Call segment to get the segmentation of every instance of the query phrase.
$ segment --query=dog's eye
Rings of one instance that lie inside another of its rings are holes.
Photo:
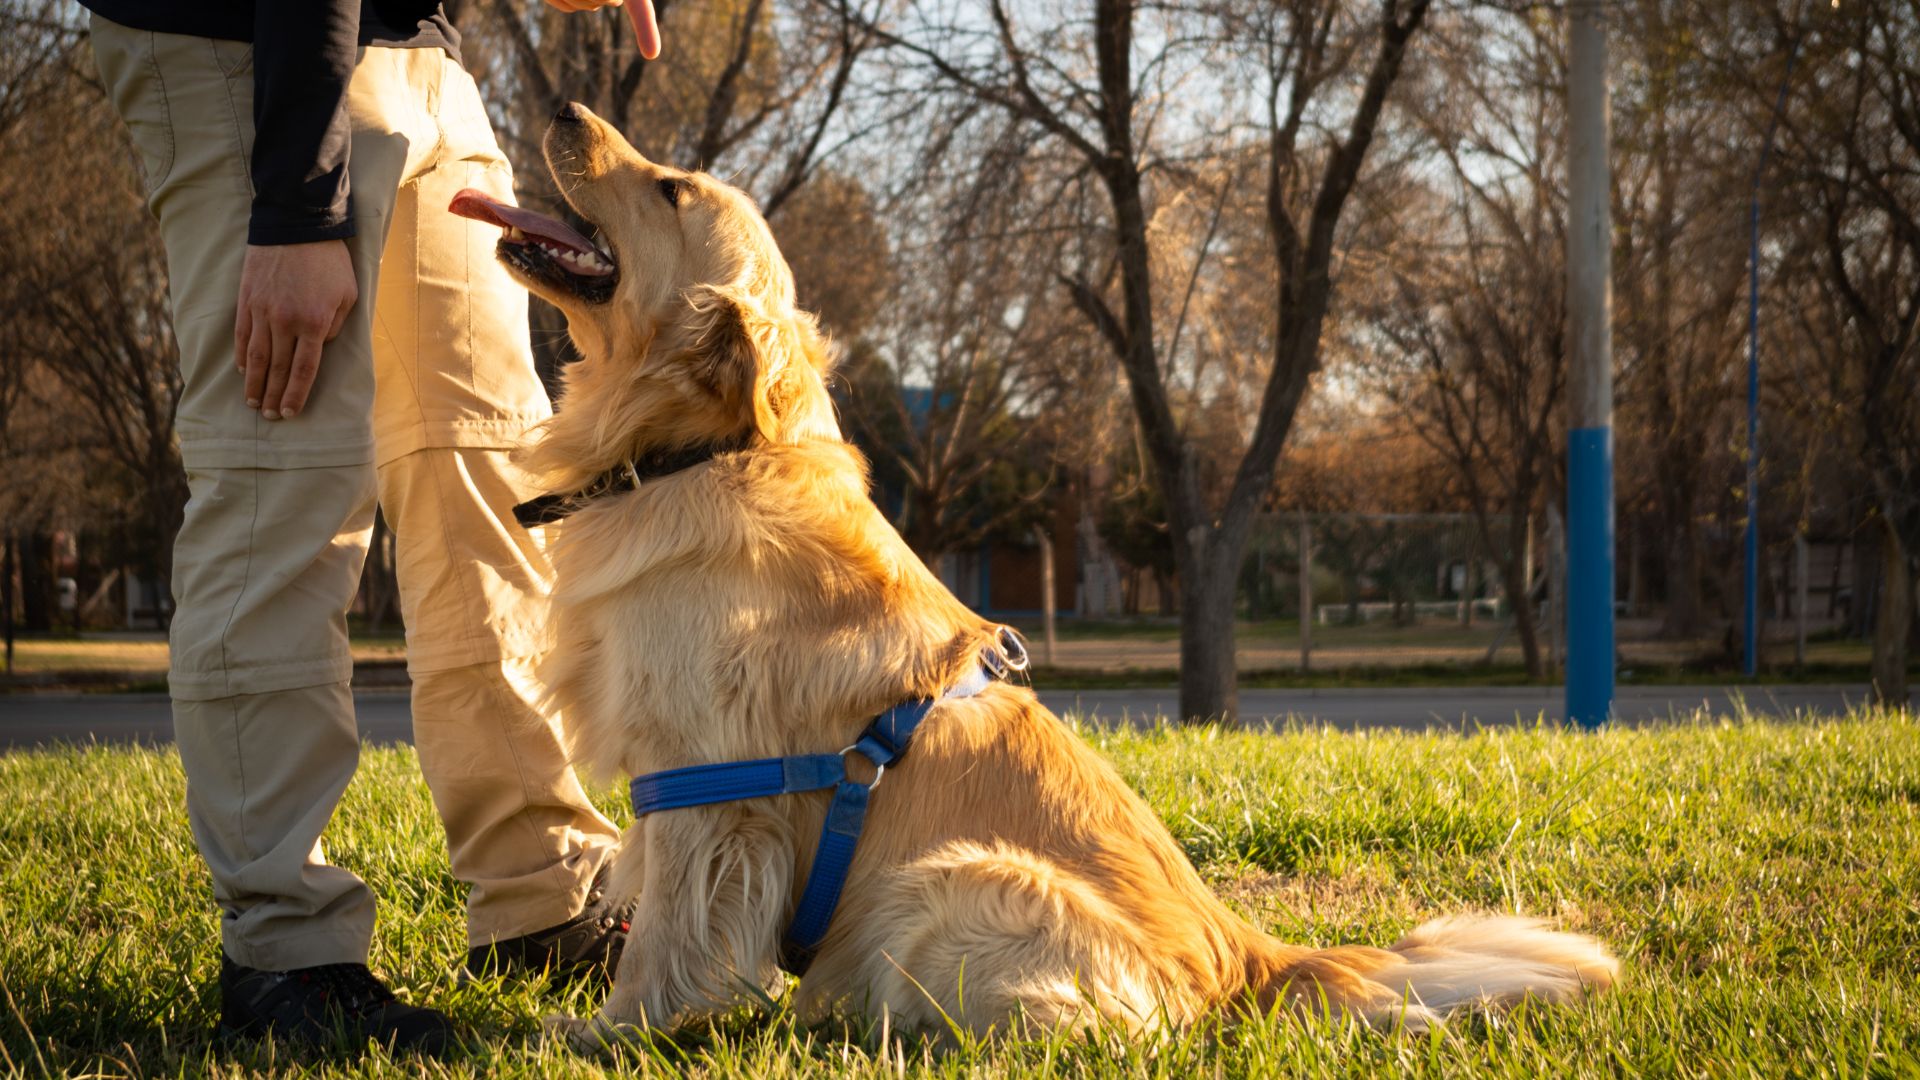
[[[669,204],[677,208],[679,204],[686,185],[684,181],[676,179],[661,179],[658,186],[663,196]]]

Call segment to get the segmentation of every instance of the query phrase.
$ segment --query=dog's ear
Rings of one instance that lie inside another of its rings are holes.
[[[791,330],[767,313],[757,299],[742,290],[704,285],[689,293],[684,352],[689,377],[711,396],[724,415],[739,418],[762,437],[771,440],[777,437],[777,419],[768,394],[770,380],[792,359],[793,345]]]
[[[806,317],[803,325],[798,327],[799,333],[798,351],[806,360],[817,374],[824,377],[830,374],[837,361],[837,354],[811,317]]]

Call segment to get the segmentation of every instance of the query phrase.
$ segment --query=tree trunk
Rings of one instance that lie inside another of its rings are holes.
[[[1636,616],[1641,612],[1642,594],[1642,574],[1644,524],[1635,519],[1628,527],[1628,553],[1625,566],[1627,578],[1626,614],[1630,617]]]
[[[1041,559],[1041,605],[1043,624],[1044,662],[1050,666],[1055,663],[1056,643],[1056,589],[1054,555],[1051,535],[1046,529],[1035,526],[1034,533]]]
[[[1522,651],[1524,664],[1529,680],[1539,680],[1545,677],[1535,609],[1528,591],[1528,585],[1519,560],[1503,560],[1501,567],[1505,588],[1511,604],[1511,612]]]
[[[152,549],[151,560],[141,567],[145,577],[155,583],[156,595],[154,606],[156,629],[169,630],[174,609],[172,588],[173,558],[176,541],[183,522],[187,494],[184,471],[176,457],[155,467],[165,472],[150,482],[148,491]]]
[[[1227,558],[1219,549],[1226,546],[1215,536],[1193,546],[1199,551],[1187,559],[1179,575],[1182,612],[1180,650],[1180,716],[1185,723],[1231,722],[1237,719],[1237,668],[1235,652],[1234,593],[1237,580],[1238,550]]]
[[[1472,627],[1474,618],[1474,605],[1478,586],[1479,566],[1477,552],[1474,546],[1470,541],[1463,574],[1463,584],[1459,617],[1460,624],[1464,627]]]
[[[1564,671],[1565,662],[1566,598],[1567,592],[1566,569],[1566,546],[1564,518],[1559,509],[1560,503],[1551,503],[1548,509],[1546,568],[1547,600],[1549,616],[1547,627],[1548,661],[1550,668],[1557,671]]]
[[[1299,577],[1300,669],[1303,674],[1310,670],[1314,600],[1312,588],[1313,540],[1310,522],[1303,515],[1299,528]]]
[[[1880,592],[1883,564],[1882,551],[1883,535],[1881,530],[1868,527],[1860,530],[1855,539],[1852,588],[1848,620],[1850,637],[1865,639],[1872,637]]]
[[[1849,540],[1841,544],[1833,545],[1833,555],[1827,595],[1826,617],[1831,620],[1838,616],[1842,582],[1842,569],[1850,558],[1857,558],[1856,544]]]
[[[13,675],[15,656],[14,575],[15,565],[15,538],[10,530],[0,536],[0,544],[5,545],[0,550],[0,623],[4,628],[5,672],[9,675]]]
[[[1667,565],[1667,606],[1661,636],[1668,638],[1685,638],[1698,634],[1702,625],[1702,580],[1698,536],[1690,519],[1680,518],[1666,545]]]
[[[1794,665],[1797,672],[1805,667],[1808,626],[1809,585],[1809,542],[1803,530],[1795,535],[1793,580],[1794,588],[1793,614],[1795,619],[1795,652]]]
[[[23,535],[19,547],[22,618],[23,628],[29,632],[50,632],[53,628],[53,620],[56,607],[53,567],[53,548],[51,534],[36,530]]]
[[[1891,523],[1883,518],[1879,545],[1882,556],[1881,587],[1877,607],[1872,652],[1872,676],[1875,701],[1887,707],[1905,708],[1910,701],[1907,670],[1914,598],[1912,577],[1905,548]]]

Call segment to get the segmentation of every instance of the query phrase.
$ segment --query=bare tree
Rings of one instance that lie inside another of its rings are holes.
[[[14,521],[135,533],[134,553],[143,575],[165,582],[186,492],[172,425],[181,387],[168,309],[163,258],[155,230],[144,211],[135,169],[94,73],[83,35],[63,7],[38,5],[0,8],[0,52],[8,77],[0,97],[0,154],[12,161],[57,161],[87,183],[52,185],[30,171],[10,170],[0,182],[0,228],[11,238],[0,256],[0,302],[8,313],[0,328],[0,394],[0,450],[10,459],[9,518]]]
[[[1166,498],[1181,592],[1181,715],[1193,719],[1232,717],[1237,711],[1234,624],[1236,582],[1254,517],[1271,490],[1274,470],[1296,410],[1320,361],[1320,333],[1333,297],[1337,230],[1414,35],[1426,18],[1431,0],[1383,0],[1359,18],[1340,3],[1311,0],[1271,5],[1225,3],[1195,11],[1154,7],[1145,13],[1156,21],[1144,39],[1135,37],[1142,11],[1130,0],[1094,0],[1082,20],[1018,26],[1009,7],[995,0],[977,23],[951,20],[916,4],[888,28],[836,4],[835,11],[883,41],[908,71],[918,71],[947,109],[987,108],[1034,129],[1105,195],[1094,227],[1105,242],[1082,249],[1090,257],[1061,269],[1063,285],[1122,366],[1155,480]],[[1159,183],[1208,149],[1215,154],[1249,138],[1264,156],[1264,200],[1276,299],[1266,352],[1269,368],[1242,451],[1223,496],[1209,499],[1194,446],[1197,416],[1180,417],[1168,386],[1168,343],[1155,323],[1164,282],[1155,280],[1151,231]],[[1173,114],[1186,93],[1202,86],[1220,102],[1239,97],[1244,112],[1236,120]],[[1260,90],[1236,95],[1233,80],[1252,78]],[[1196,140],[1185,136],[1197,125],[1209,129]]]
[[[1544,677],[1527,556],[1534,513],[1560,488],[1556,450],[1566,382],[1564,264],[1566,239],[1562,99],[1565,74],[1555,25],[1550,21],[1476,17],[1454,28],[1441,68],[1445,84],[1415,110],[1445,168],[1443,188],[1427,196],[1429,215],[1414,231],[1428,239],[1402,250],[1393,292],[1383,291],[1367,309],[1383,344],[1374,366],[1378,388],[1444,462],[1475,519],[1480,545],[1499,564],[1529,676]]]
[[[854,20],[813,18],[813,8],[779,9],[772,0],[729,0],[684,4],[658,0],[655,10],[676,44],[670,52],[651,62],[640,55],[623,19],[571,17],[513,0],[472,0],[468,20],[475,25],[481,79],[495,101],[505,102],[503,139],[534,190],[545,190],[538,146],[548,118],[569,100],[580,100],[659,158],[689,168],[728,169],[759,198],[763,212],[771,219],[836,151],[863,133],[838,126],[860,57],[874,44]]]
[[[1893,0],[1861,0],[1835,12],[1785,5],[1770,14],[1774,42],[1800,41],[1802,71],[1780,120],[1783,135],[1782,166],[1790,187],[1812,210],[1801,221],[1818,266],[1817,289],[1829,313],[1807,327],[1824,326],[1835,333],[1806,343],[1815,363],[1802,367],[1802,385],[1818,390],[1818,404],[1843,420],[1825,430],[1839,437],[1865,477],[1868,521],[1877,534],[1882,568],[1871,665],[1875,692],[1882,701],[1906,704],[1917,563],[1920,558],[1920,167],[1920,73],[1911,62],[1913,41],[1920,40],[1920,11]],[[1764,86],[1749,86],[1749,99],[1770,106]]]
[[[1025,537],[1046,518],[1056,490],[1053,452],[1087,438],[1088,402],[1075,398],[1082,371],[1104,357],[1075,312],[1045,300],[1053,289],[1052,232],[1047,194],[1021,183],[1026,171],[1014,167],[928,174],[894,197],[887,217],[914,271],[889,275],[893,284],[866,338],[853,344],[843,371],[847,392],[843,414],[851,433],[868,450],[896,527],[923,558],[976,546],[990,536]]]
[[[517,0],[468,0],[460,6],[465,60],[494,109],[497,134],[514,167],[521,198],[550,212],[569,213],[545,169],[540,142],[553,112],[570,100],[580,100],[626,134],[643,152],[674,165],[717,171],[753,194],[777,229],[780,214],[834,156],[867,133],[844,117],[847,104],[858,93],[853,74],[873,42],[845,20],[822,18],[811,6],[788,10],[770,0],[722,0],[687,4],[658,0],[654,6],[674,47],[652,62],[640,56],[626,21],[609,12],[598,16],[569,15]],[[550,306],[536,302],[530,313],[536,358],[550,377],[567,356],[564,321]],[[795,275],[802,291],[818,295],[831,288]]]
[[[1690,637],[1706,626],[1707,524],[1729,511],[1725,474],[1734,400],[1728,393],[1743,343],[1737,313],[1745,282],[1737,272],[1702,273],[1704,268],[1742,265],[1745,234],[1733,210],[1744,202],[1749,154],[1738,113],[1711,92],[1712,73],[1689,41],[1700,33],[1699,9],[1671,0],[1640,0],[1620,7],[1616,24],[1629,76],[1615,96],[1616,164],[1616,320],[1621,360],[1619,395],[1623,423],[1634,435],[1622,441],[1622,473],[1643,473],[1664,572],[1665,636]]]

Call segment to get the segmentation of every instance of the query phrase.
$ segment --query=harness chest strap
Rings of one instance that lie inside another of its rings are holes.
[[[805,970],[830,926],[864,824],[872,788],[878,785],[887,766],[906,752],[915,731],[938,701],[917,698],[892,707],[874,719],[853,745],[835,754],[814,754],[685,767],[646,774],[631,781],[630,795],[636,817],[667,810],[827,789],[834,789],[809,877],[783,942],[782,966],[798,975]],[[1027,668],[1028,657],[1016,632],[1002,626],[995,645],[983,651],[979,664],[938,700],[973,697],[995,681]],[[851,779],[846,768],[846,754],[858,753],[875,767],[874,779],[864,783]]]

